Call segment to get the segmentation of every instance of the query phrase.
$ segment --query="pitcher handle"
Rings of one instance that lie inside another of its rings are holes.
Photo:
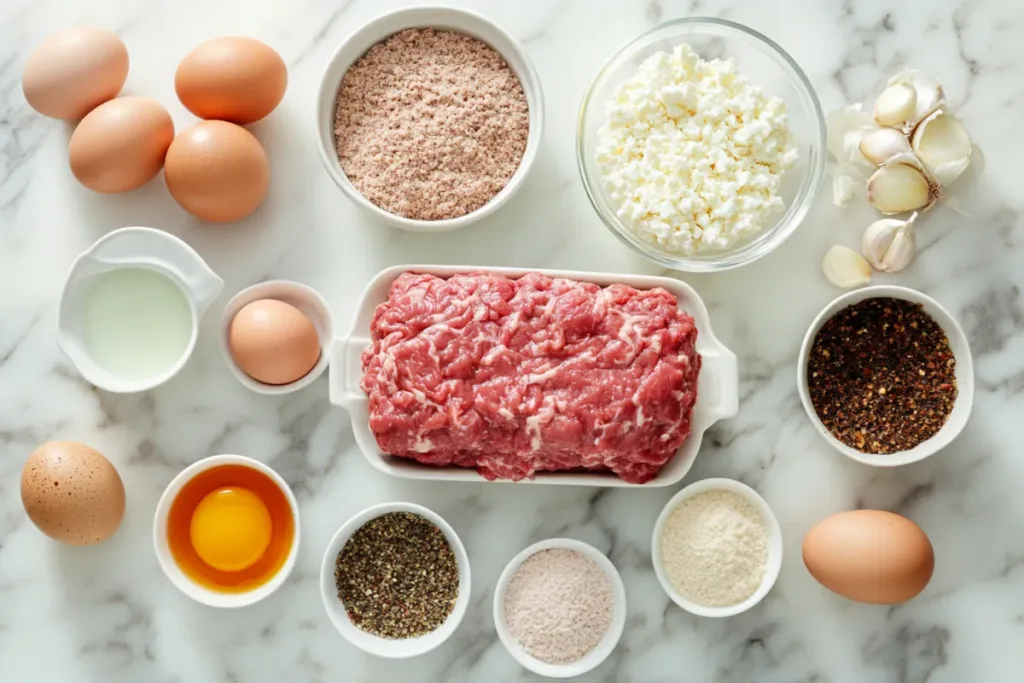
[[[177,275],[187,288],[201,314],[217,297],[223,289],[224,282],[206,263],[199,254],[180,238],[161,230],[145,227],[127,227],[113,231],[96,242],[87,253],[96,261],[114,265],[149,265],[159,268],[168,268]]]

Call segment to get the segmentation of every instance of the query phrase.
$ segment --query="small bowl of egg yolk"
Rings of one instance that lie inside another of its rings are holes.
[[[232,374],[246,387],[258,393],[270,395],[286,394],[304,388],[316,380],[328,365],[327,346],[334,335],[329,305],[318,292],[303,284],[284,280],[275,280],[260,283],[242,290],[229,301],[222,315],[221,345],[226,362]]]
[[[235,455],[219,455],[206,458],[188,467],[175,477],[165,490],[157,506],[154,523],[154,542],[158,561],[165,574],[178,589],[198,602],[212,607],[231,608],[253,604],[272,594],[287,579],[295,564],[298,550],[299,522],[297,501],[286,482],[270,467],[253,459]]]

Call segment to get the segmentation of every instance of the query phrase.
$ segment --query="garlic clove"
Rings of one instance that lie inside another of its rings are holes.
[[[879,263],[878,270],[891,273],[902,271],[912,262],[916,252],[916,239],[914,231],[903,228],[896,233],[889,248]]]
[[[913,85],[903,82],[898,82],[886,88],[876,100],[873,112],[874,119],[880,126],[893,127],[903,126],[915,116],[917,104],[917,90]]]
[[[845,289],[851,289],[869,284],[871,279],[871,268],[868,262],[854,250],[842,245],[834,245],[826,252],[822,262],[822,271],[829,282],[838,287]]]
[[[881,128],[861,138],[859,145],[859,150],[864,157],[876,165],[881,165],[898,155],[911,153],[912,149],[906,136],[898,130],[891,128]]]
[[[827,141],[829,153],[835,157],[841,172],[852,167],[871,171],[871,165],[861,154],[858,148],[860,140],[867,134],[877,129],[870,115],[863,113],[859,104],[855,104],[847,107],[829,116]]]
[[[916,155],[924,164],[935,179],[940,185],[947,186],[956,180],[970,165],[973,143],[966,129],[958,119],[940,109],[932,113],[916,126],[911,136],[911,146]]]
[[[882,219],[871,224],[866,230],[862,239],[862,253],[873,268],[883,272],[899,272],[908,266],[913,259],[916,251],[916,241],[913,224],[918,215],[915,211],[908,220],[890,219]]]
[[[916,92],[916,99],[914,116],[906,121],[905,129],[909,129],[922,120],[944,104],[944,90],[938,83],[926,76],[918,70],[910,69],[898,73],[890,78],[887,85],[891,87],[898,84],[906,84],[914,88]]]
[[[930,181],[922,170],[907,162],[890,162],[879,168],[868,180],[867,187],[869,201],[876,209],[885,214],[894,214],[928,208],[935,202],[939,195],[939,188]]]

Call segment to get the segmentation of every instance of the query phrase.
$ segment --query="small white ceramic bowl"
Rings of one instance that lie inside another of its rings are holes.
[[[449,524],[436,513],[422,506],[405,502],[393,502],[372,506],[352,517],[341,526],[328,544],[324,553],[320,575],[321,597],[329,619],[346,640],[363,651],[379,657],[391,659],[406,659],[424,654],[436,648],[446,641],[457,629],[469,605],[471,586],[471,579],[469,559],[461,540]],[[416,638],[400,639],[386,639],[361,630],[352,623],[342,602],[338,597],[334,573],[338,556],[348,540],[364,524],[382,515],[394,512],[406,512],[420,515],[438,527],[445,535],[455,555],[459,571],[458,595],[453,610],[444,623],[432,632]]]
[[[674,602],[685,610],[697,616],[717,618],[733,616],[745,612],[759,603],[770,591],[774,585],[781,569],[783,553],[782,533],[777,519],[765,500],[750,487],[738,481],[725,478],[711,478],[698,481],[685,487],[671,498],[665,506],[657,519],[652,537],[651,555],[655,573],[663,589]],[[698,604],[681,595],[671,584],[664,570],[661,548],[661,537],[670,516],[679,504],[691,497],[711,490],[720,490],[732,492],[744,497],[760,512],[769,533],[769,553],[762,583],[756,591],[744,601],[731,606],[715,607]]]
[[[317,379],[328,366],[330,344],[333,337],[333,327],[330,309],[325,299],[317,292],[304,284],[283,280],[274,280],[253,285],[239,292],[227,304],[222,315],[220,336],[222,353],[231,372],[240,383],[257,393],[268,395],[278,395],[290,393],[306,387]],[[228,342],[230,325],[236,314],[247,304],[263,299],[274,299],[290,304],[304,313],[316,328],[320,344],[321,353],[316,365],[305,375],[292,383],[281,385],[272,385],[257,381],[245,373],[237,364],[231,354]]]
[[[300,534],[299,510],[297,501],[289,486],[279,474],[267,465],[251,458],[237,455],[215,455],[203,459],[185,468],[170,482],[159,500],[155,513],[153,534],[155,550],[159,565],[172,584],[187,596],[204,605],[219,608],[237,608],[254,604],[273,594],[287,579],[294,568],[298,554]],[[242,593],[223,593],[212,590],[194,582],[184,574],[175,561],[170,550],[167,537],[168,515],[173,502],[185,484],[203,471],[225,465],[242,465],[259,471],[268,476],[283,492],[291,509],[294,525],[293,543],[285,562],[277,574],[266,583],[250,591]]]
[[[974,394],[974,375],[972,358],[966,336],[954,317],[935,300],[915,290],[899,286],[879,285],[856,290],[838,297],[822,310],[812,323],[805,336],[801,347],[797,371],[798,390],[804,409],[815,428],[830,445],[842,454],[864,464],[881,467],[893,467],[923,460],[951,443],[964,427],[972,410]],[[842,309],[867,299],[876,297],[896,298],[921,304],[924,312],[934,319],[945,333],[956,361],[955,375],[958,387],[958,394],[952,411],[946,423],[934,436],[909,450],[891,454],[874,454],[861,452],[844,444],[833,436],[820,420],[811,401],[807,384],[807,365],[811,349],[818,332],[826,321]]]
[[[521,666],[537,674],[552,678],[569,678],[587,673],[601,664],[617,646],[623,632],[627,610],[627,604],[624,586],[618,570],[606,556],[591,545],[576,540],[564,538],[553,538],[536,543],[523,550],[510,561],[500,576],[496,587],[493,607],[495,627],[500,640],[506,649]],[[505,598],[508,586],[513,576],[522,563],[537,552],[551,549],[564,549],[578,551],[596,563],[607,575],[613,590],[613,613],[611,625],[598,645],[580,660],[566,664],[551,664],[537,659],[524,650],[508,630],[505,613]]]
[[[320,158],[329,175],[343,192],[359,206],[394,226],[408,231],[434,233],[447,232],[464,227],[496,211],[517,191],[532,166],[540,146],[543,131],[544,109],[541,85],[532,63],[516,41],[497,25],[472,12],[448,7],[415,7],[387,13],[365,24],[343,42],[326,66],[319,89],[316,111]],[[454,31],[474,37],[488,44],[503,57],[520,81],[529,106],[529,131],[527,145],[518,169],[503,189],[483,206],[466,215],[450,219],[432,221],[408,219],[391,213],[375,205],[363,196],[348,179],[339,162],[333,129],[337,96],[343,77],[349,68],[373,46],[401,30],[427,27]]]

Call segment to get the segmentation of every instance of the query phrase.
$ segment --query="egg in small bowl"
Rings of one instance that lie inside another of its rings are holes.
[[[299,524],[297,503],[287,483],[271,468],[255,460],[238,455],[217,455],[194,463],[172,480],[159,501],[154,523],[154,544],[161,568],[179,590],[201,603],[216,607],[239,607],[255,603],[273,593],[288,578],[297,558]]]

